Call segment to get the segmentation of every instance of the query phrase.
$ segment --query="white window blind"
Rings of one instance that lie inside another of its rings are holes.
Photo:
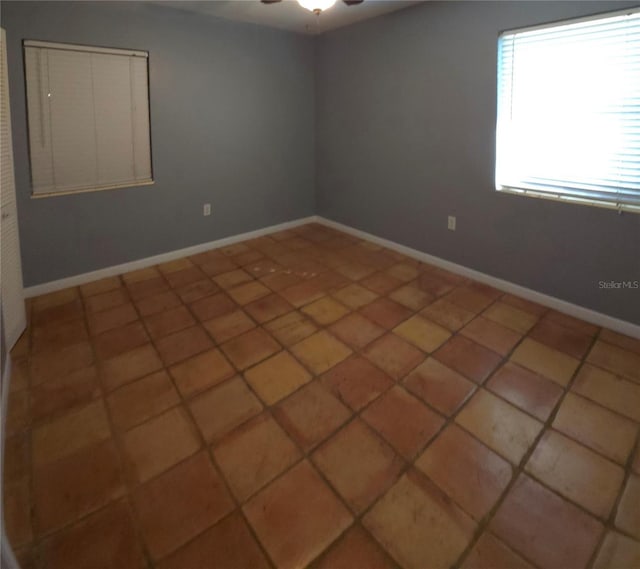
[[[636,10],[556,24],[505,32],[499,37],[496,184],[498,190],[514,191],[532,195],[640,211],[640,13]]]
[[[31,41],[24,42],[31,172],[33,194],[37,196],[131,186],[152,183],[150,147],[147,52],[110,49]]]

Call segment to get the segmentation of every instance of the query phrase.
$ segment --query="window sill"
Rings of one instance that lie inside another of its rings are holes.
[[[138,182],[122,184],[88,188],[61,191],[57,192],[37,193],[31,193],[31,199],[38,199],[55,197],[60,196],[67,196],[75,194],[89,193],[122,189],[154,185],[155,180],[151,179]]]

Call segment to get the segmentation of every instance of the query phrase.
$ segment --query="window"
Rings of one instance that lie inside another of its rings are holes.
[[[640,12],[635,9],[625,12],[506,32],[499,37],[496,186],[499,190],[640,212]]]
[[[81,46],[33,41],[24,41],[32,190],[34,196],[40,196],[132,186],[152,183],[150,147],[147,52]]]

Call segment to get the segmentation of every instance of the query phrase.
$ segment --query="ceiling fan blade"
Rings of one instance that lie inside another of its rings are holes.
[[[272,4],[280,2],[282,0],[261,0],[262,3],[267,4]]]
[[[356,5],[360,4],[365,0],[343,0],[344,3],[348,6]]]

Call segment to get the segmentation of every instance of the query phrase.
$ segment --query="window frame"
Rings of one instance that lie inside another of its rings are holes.
[[[577,24],[611,17],[611,18],[629,15],[640,14],[640,5],[624,9],[601,12],[581,17],[565,18],[539,24],[506,29],[499,32],[496,45],[497,49],[496,60],[496,115],[494,171],[494,188],[497,192],[545,200],[584,205],[618,211],[619,214],[625,211],[635,213],[640,213],[640,205],[620,202],[616,200],[602,200],[566,194],[561,192],[546,191],[500,184],[498,178],[498,165],[499,161],[498,154],[500,134],[500,128],[501,62],[501,42],[504,36],[530,31],[536,31],[566,25]]]
[[[74,195],[149,186],[155,185],[155,178],[153,158],[153,144],[151,110],[151,84],[150,61],[151,56],[149,51],[135,48],[123,48],[63,42],[44,41],[25,38],[22,42],[22,65],[23,69],[26,130],[30,193],[29,198],[35,200]],[[74,189],[55,192],[35,192],[33,180],[30,122],[28,98],[28,82],[26,49],[30,47],[89,53],[127,55],[134,55],[143,56],[146,60],[147,93],[146,97],[147,103],[149,150],[149,168],[150,175],[149,179],[124,183]]]

